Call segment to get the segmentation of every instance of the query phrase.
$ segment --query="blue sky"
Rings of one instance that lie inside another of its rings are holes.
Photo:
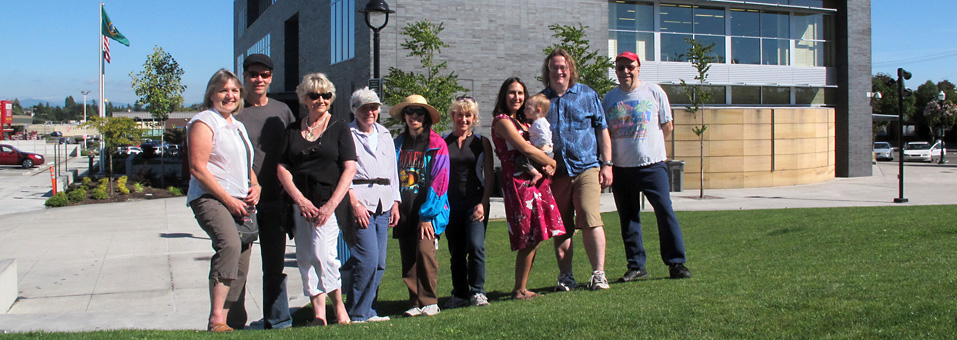
[[[28,1],[0,0],[0,30],[4,37],[0,42],[0,99],[33,98],[51,101],[54,105],[62,105],[65,98],[71,94],[78,101],[82,100],[81,90],[91,90],[90,99],[97,98],[97,42],[99,31],[98,0],[40,0]],[[106,1],[106,10],[116,26],[131,42],[130,48],[113,41],[111,45],[112,63],[106,66],[106,98],[117,103],[132,103],[137,99],[130,85],[129,72],[138,72],[155,45],[161,46],[174,57],[185,71],[184,82],[188,87],[184,95],[187,104],[201,102],[207,79],[219,68],[233,69],[233,0],[129,1]],[[911,89],[928,80],[936,82],[943,79],[957,80],[957,20],[952,15],[957,12],[957,0],[872,0],[873,73],[895,74],[898,67],[904,67],[915,75],[907,84]]]

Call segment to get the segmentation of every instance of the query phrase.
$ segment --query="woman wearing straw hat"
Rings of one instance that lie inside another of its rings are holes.
[[[403,314],[407,316],[434,315],[440,312],[436,295],[437,273],[436,249],[438,236],[442,233],[448,223],[449,211],[447,192],[449,173],[449,161],[447,145],[441,137],[431,129],[432,124],[438,122],[440,117],[438,112],[423,96],[412,94],[390,109],[390,116],[405,123],[405,129],[394,141],[397,157],[401,203],[399,207],[399,222],[393,232],[393,238],[398,239],[404,281],[408,287],[411,307]]]

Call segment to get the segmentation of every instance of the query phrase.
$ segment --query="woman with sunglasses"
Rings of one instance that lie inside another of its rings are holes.
[[[462,96],[451,103],[449,113],[453,122],[453,130],[445,138],[450,157],[449,199],[450,205],[450,220],[446,232],[448,243],[453,288],[451,297],[446,304],[445,308],[455,308],[469,306],[484,306],[489,304],[484,288],[486,274],[485,267],[485,239],[490,197],[492,186],[485,186],[485,179],[493,176],[492,148],[489,139],[473,132],[474,126],[479,125],[479,110],[477,102],[471,97]]]
[[[525,300],[534,298],[537,294],[525,288],[539,242],[566,233],[550,187],[550,176],[554,174],[556,161],[527,141],[529,123],[524,116],[527,87],[517,76],[506,80],[501,86],[493,114],[492,139],[502,166],[502,187],[511,246],[512,251],[517,251],[515,267],[515,283],[511,298]],[[545,166],[545,172],[549,176],[538,182],[532,182],[529,173],[516,169],[514,160],[519,154]]]
[[[207,329],[212,332],[231,332],[235,328],[242,329],[245,325],[245,310],[240,298],[244,291],[249,264],[251,243],[243,244],[239,236],[236,220],[247,216],[259,201],[261,189],[251,168],[254,152],[243,124],[232,116],[242,111],[245,91],[238,77],[228,70],[220,69],[209,80],[205,94],[203,105],[204,110],[193,117],[187,125],[190,171],[191,176],[187,197],[188,204],[201,228],[209,235],[215,253],[211,258],[209,284],[211,307]]]
[[[431,125],[439,121],[439,112],[429,105],[424,97],[413,94],[391,108],[389,113],[392,117],[405,123],[405,130],[394,141],[397,156],[401,202],[399,209],[400,220],[393,230],[393,238],[397,239],[399,244],[403,278],[408,288],[411,307],[403,314],[407,316],[434,315],[440,312],[436,295],[437,271],[436,250],[438,237],[448,224],[449,208],[447,192],[449,177],[449,154],[445,141],[431,129]]]
[[[338,324],[350,323],[342,298],[340,270],[341,263],[337,258],[337,244],[339,228],[335,212],[347,193],[356,171],[356,151],[348,124],[332,118],[329,109],[335,98],[335,87],[323,73],[313,73],[305,76],[296,90],[299,100],[308,110],[308,115],[287,127],[280,143],[281,154],[277,171],[279,179],[293,204],[294,228],[297,262],[303,282],[304,294],[310,297],[314,311],[314,318],[310,325],[315,326],[326,325],[326,296],[331,295]]]

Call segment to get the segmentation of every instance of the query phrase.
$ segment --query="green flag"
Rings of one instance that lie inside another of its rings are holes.
[[[102,17],[102,35],[103,35],[117,41],[122,44],[129,46],[130,44],[128,39],[116,29],[111,20],[105,11],[105,10],[101,5]]]

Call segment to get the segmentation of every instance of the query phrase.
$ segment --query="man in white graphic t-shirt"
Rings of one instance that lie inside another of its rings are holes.
[[[649,275],[645,269],[646,253],[643,244],[641,230],[639,193],[643,192],[655,210],[658,225],[662,260],[669,268],[670,279],[691,278],[691,273],[685,265],[686,256],[680,227],[673,210],[669,190],[669,178],[666,162],[665,137],[673,130],[671,109],[667,95],[658,84],[642,82],[639,78],[640,59],[634,52],[624,52],[616,57],[615,64],[619,87],[606,94],[602,102],[612,143],[613,179],[612,187],[620,219],[628,269],[619,282],[632,281]]]

